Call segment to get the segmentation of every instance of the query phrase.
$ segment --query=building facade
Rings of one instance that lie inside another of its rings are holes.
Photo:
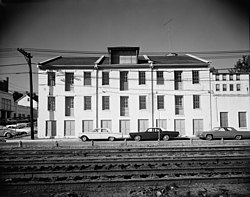
[[[177,130],[183,135],[190,136],[197,135],[201,131],[212,128],[212,121],[211,85],[210,80],[209,62],[191,55],[186,55],[180,56],[175,54],[164,56],[155,56],[139,55],[139,47],[108,47],[109,55],[100,57],[87,57],[75,58],[58,57],[39,63],[39,100],[44,102],[39,102],[38,129],[38,137],[72,138],[77,137],[79,133],[99,127],[107,127],[116,132],[127,134],[131,131],[142,131],[149,127],[157,126],[170,130]]]

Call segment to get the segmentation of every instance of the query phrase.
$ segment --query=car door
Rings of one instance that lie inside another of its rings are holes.
[[[228,138],[226,137],[227,135],[226,131],[227,132],[225,129],[225,128],[221,127],[221,129],[220,127],[216,133],[217,135],[214,137],[219,138]]]

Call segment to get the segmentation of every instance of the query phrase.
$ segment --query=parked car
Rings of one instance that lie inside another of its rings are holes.
[[[228,139],[232,139],[241,140],[243,138],[250,138],[250,131],[237,131],[235,128],[231,127],[215,127],[210,131],[205,131],[200,134],[199,137],[202,139],[210,140],[218,138]]]
[[[90,131],[84,132],[79,134],[79,138],[83,141],[91,140],[96,139],[103,139],[111,141],[114,141],[116,139],[122,139],[129,136],[126,136],[121,133],[115,133],[110,130],[111,129],[105,128],[97,128]]]
[[[136,141],[145,140],[156,140],[160,138],[162,140],[167,141],[172,138],[178,137],[179,136],[179,132],[177,131],[168,131],[162,128],[154,127],[156,128],[149,128],[144,132],[133,132],[129,133],[130,137]]]
[[[31,129],[27,124],[29,123],[17,123],[19,124],[7,125],[6,127],[11,130],[16,132],[17,135],[24,134],[29,134],[31,130]]]
[[[4,126],[0,126],[0,136],[3,136],[8,138],[12,137],[16,135],[16,132],[14,130],[8,129],[8,128]]]

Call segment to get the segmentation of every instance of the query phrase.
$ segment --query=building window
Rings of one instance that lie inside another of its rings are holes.
[[[130,120],[121,120],[119,121],[120,125],[119,123],[119,129],[120,133],[125,134],[129,134],[130,130]]]
[[[223,84],[223,91],[227,91],[227,84]]]
[[[158,71],[156,72],[157,76],[157,84],[160,85],[164,84],[164,76],[163,71]]]
[[[167,129],[167,120],[165,119],[156,119],[156,127],[163,128],[163,129]]]
[[[139,132],[143,132],[147,130],[148,126],[148,120],[146,119],[138,119],[138,130]]]
[[[48,77],[48,86],[55,86],[55,72],[49,72],[47,73]]]
[[[200,95],[193,95],[193,109],[199,109],[200,107]]]
[[[143,85],[147,83],[146,82],[145,71],[139,71],[139,85]]]
[[[199,71],[192,71],[192,83],[194,84],[198,84],[199,82]]]
[[[175,96],[175,114],[178,115],[183,115],[184,114],[183,101],[183,96]]]
[[[203,130],[203,119],[193,119],[193,135],[198,136],[200,135]]]
[[[146,96],[139,96],[139,110],[146,109]]]
[[[93,120],[82,120],[82,132],[89,132],[89,131],[93,130]]]
[[[236,74],[236,80],[240,80],[240,74]]]
[[[238,112],[239,126],[240,128],[245,127],[247,127],[247,123],[246,112]]]
[[[226,81],[226,76],[228,75],[224,74],[222,76],[222,80],[225,81]]]
[[[47,120],[46,123],[46,127],[45,136],[47,136],[51,137],[56,136],[56,120]]]
[[[240,91],[241,90],[241,86],[242,85],[238,84],[236,86],[237,91]]]
[[[64,123],[64,136],[74,136],[75,134],[75,121],[73,120],[65,120]]]
[[[73,116],[74,114],[74,97],[65,97],[65,116]]]
[[[109,98],[111,97],[107,96],[102,96],[102,110],[109,110],[110,109]]]
[[[65,73],[65,91],[72,91],[74,87],[73,84],[74,86],[74,73]]]
[[[174,71],[174,78],[175,86],[175,90],[181,90],[182,88],[182,71]]]
[[[92,85],[91,84],[91,72],[84,72],[84,86]]]
[[[102,72],[102,85],[109,85],[109,72]]]
[[[216,84],[216,91],[220,91],[220,84]]]
[[[110,120],[101,120],[101,128],[107,128],[111,130],[112,130],[112,121]]]
[[[84,110],[91,110],[91,96],[84,96]]]
[[[228,127],[228,112],[220,112],[220,126],[223,127]]]
[[[220,76],[221,75],[217,74],[215,76],[216,81],[219,81],[220,80]]]
[[[232,84],[230,84],[230,91],[234,91],[234,85]]]
[[[55,97],[49,96],[48,99],[48,111],[55,111]]]
[[[128,90],[128,71],[121,71],[120,74],[120,89],[121,91]]]
[[[10,99],[2,98],[2,104],[1,102],[2,110],[8,111],[11,111],[11,100]]]
[[[229,80],[232,81],[233,79],[233,74],[230,74],[229,76]]]
[[[158,95],[157,98],[157,109],[164,109],[164,96],[162,95]]]
[[[137,57],[132,55],[122,56],[121,54],[119,57],[119,63],[122,64],[136,64],[137,62]]]
[[[179,131],[180,135],[185,135],[185,120],[183,119],[175,119],[174,122],[174,129],[175,131]]]
[[[129,97],[127,96],[121,96],[120,99],[120,116],[128,116],[129,114],[129,110],[128,101]]]

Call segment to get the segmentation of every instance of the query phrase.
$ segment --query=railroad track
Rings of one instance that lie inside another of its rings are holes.
[[[83,192],[87,190],[93,192],[99,187],[98,191],[104,186],[108,188],[113,188],[114,183],[120,187],[127,188],[132,188],[147,184],[152,185],[160,185],[170,183],[190,183],[201,182],[246,183],[250,183],[250,146],[227,146],[223,147],[201,147],[145,148],[128,148],[106,149],[62,149],[44,150],[40,149],[36,150],[1,150],[0,173],[0,189],[7,194],[9,189],[26,190],[33,190],[35,186],[43,188],[47,187],[54,191],[59,188],[75,188],[75,191]]]

